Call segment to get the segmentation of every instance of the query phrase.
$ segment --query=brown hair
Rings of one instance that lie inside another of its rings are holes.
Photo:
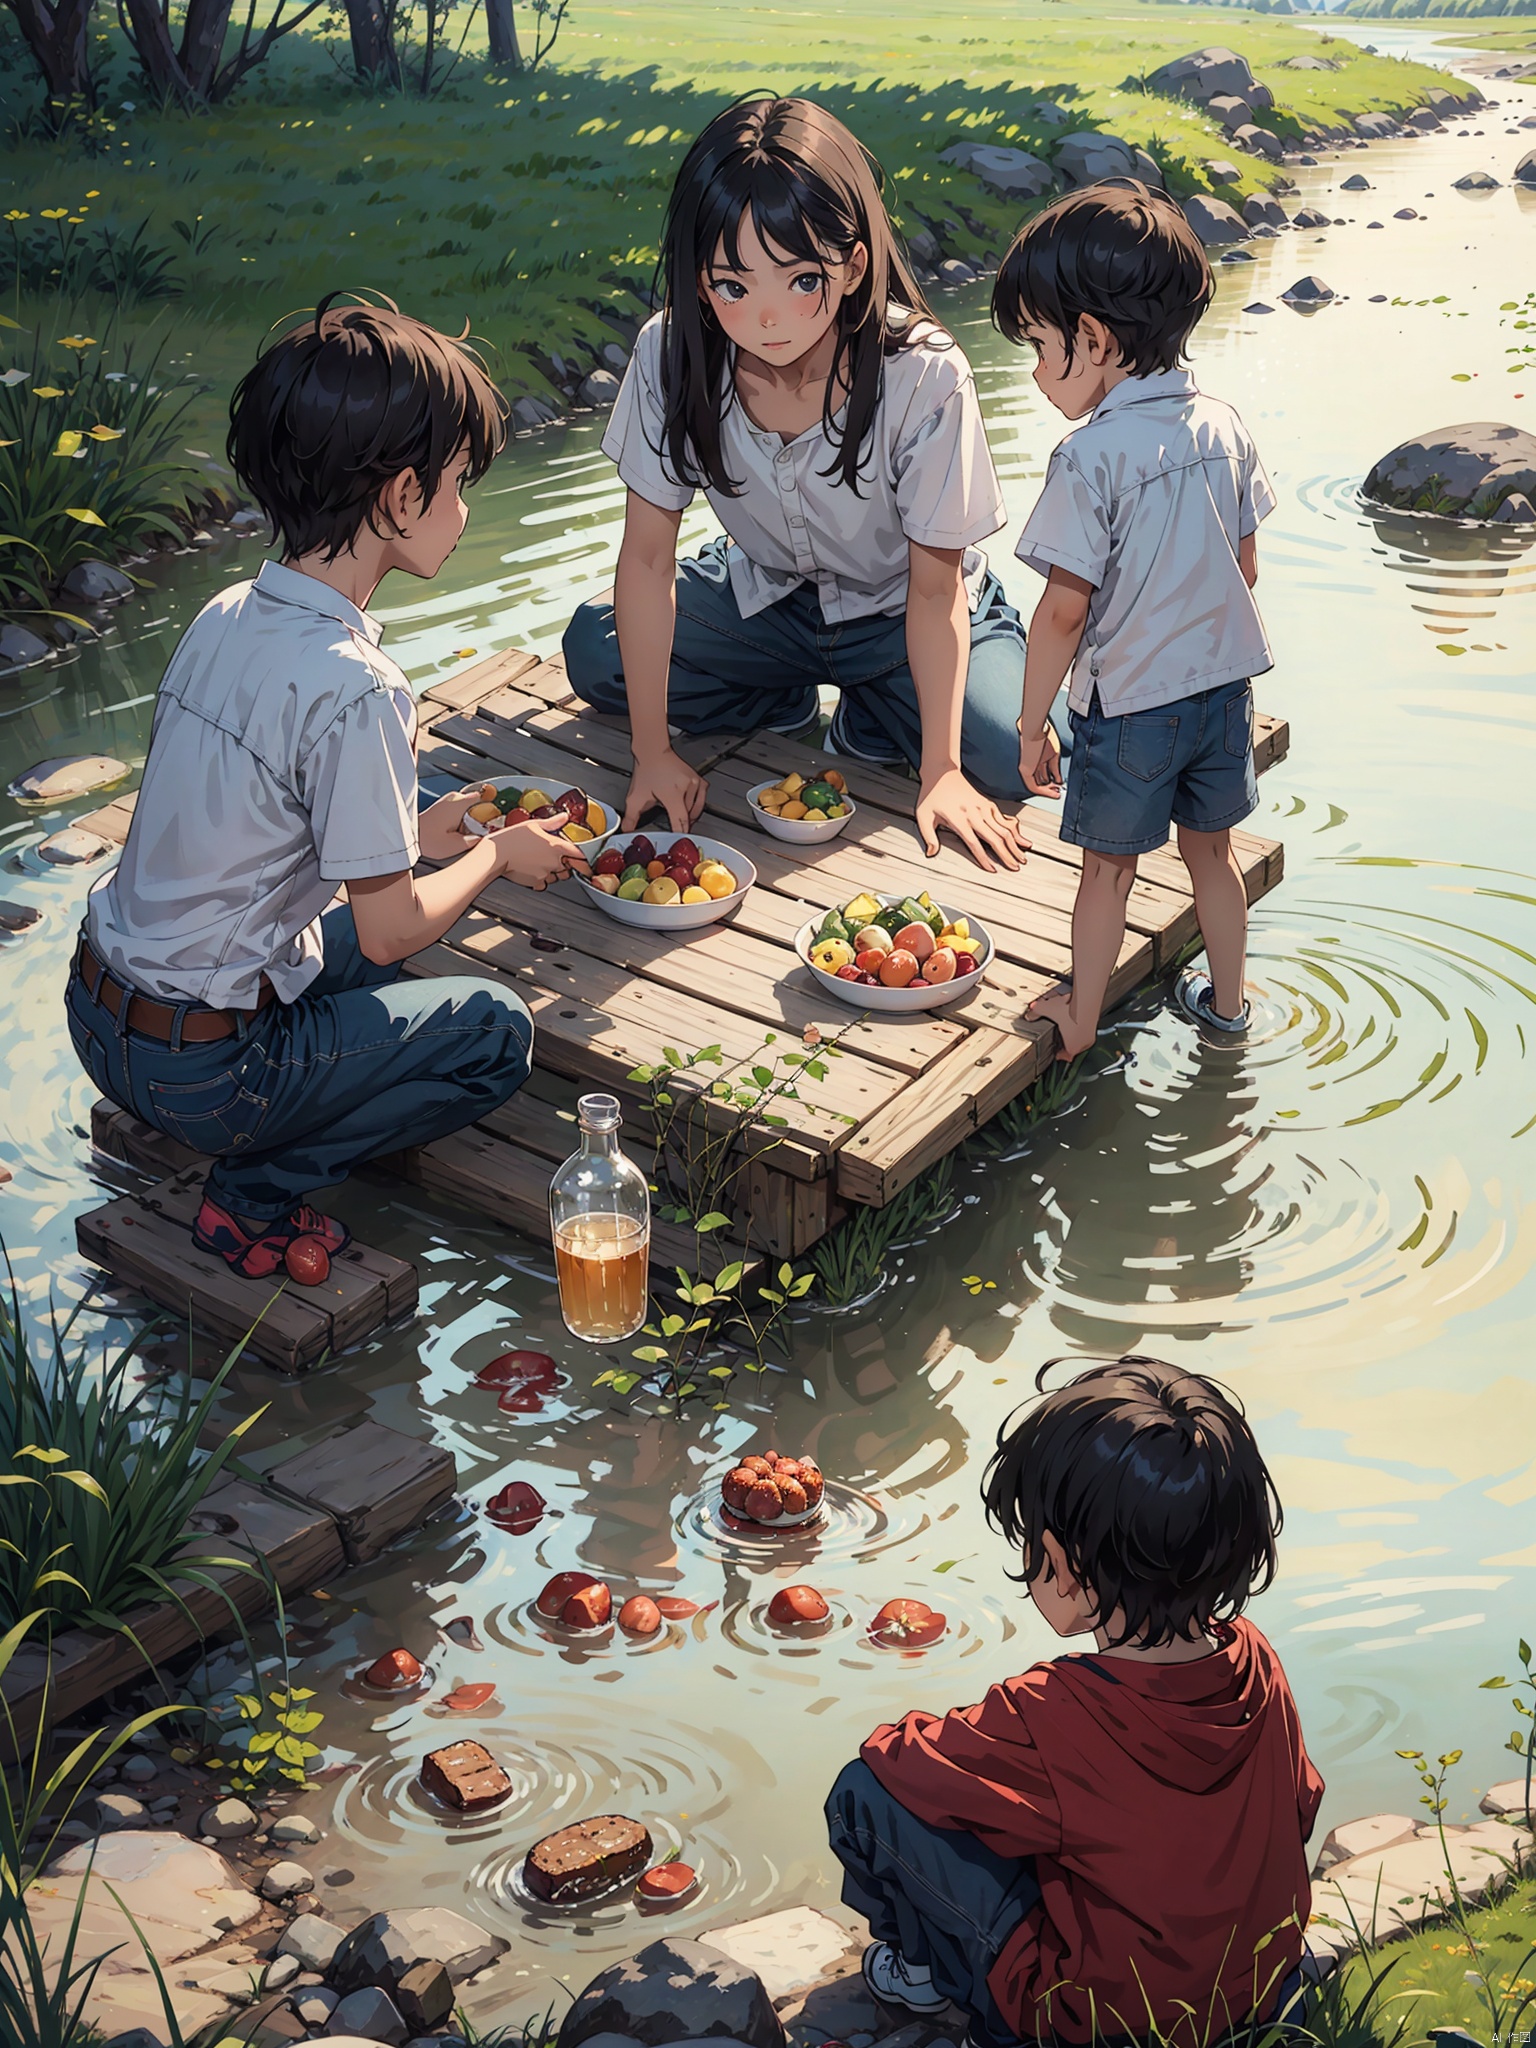
[[[829,253],[842,261],[862,242],[870,259],[863,279],[838,307],[838,350],[823,398],[823,431],[838,453],[828,469],[858,494],[860,465],[881,393],[884,358],[911,344],[915,317],[929,312],[880,197],[884,178],[877,163],[839,120],[809,100],[756,96],[739,101],[714,118],[693,143],[679,170],[669,202],[658,269],[663,305],[661,353],[664,451],[679,480],[733,497],[744,487],[725,471],[720,422],[735,398],[728,372],[728,344],[719,323],[700,297],[698,280],[721,252],[726,268],[740,268],[739,231],[747,214],[762,242],[800,263],[821,264]],[[848,409],[843,427],[833,426],[845,389]]]
[[[1062,1547],[1073,1574],[1095,1598],[1101,1627],[1119,1613],[1124,1624],[1109,1646],[1136,1640],[1155,1647],[1190,1637],[1194,1629],[1234,1616],[1273,1580],[1282,1510],[1271,1478],[1237,1398],[1210,1381],[1150,1357],[1130,1354],[1094,1365],[1001,1430],[982,1491],[989,1520],[1020,1550],[1026,1583],[1048,1567],[1041,1537],[1048,1530]],[[1037,1375],[1037,1387],[1064,1360],[1051,1360]]]
[[[333,292],[320,301],[313,316],[268,344],[233,393],[227,449],[232,468],[266,515],[290,559],[322,550],[327,561],[350,549],[365,524],[377,534],[380,492],[405,470],[415,471],[425,505],[430,504],[451,461],[468,448],[467,484],[480,480],[505,443],[507,406],[474,348],[400,312],[388,298],[366,303]]]
[[[1118,343],[1123,363],[1133,376],[1176,368],[1183,359],[1187,339],[1210,302],[1215,287],[1205,250],[1176,202],[1134,179],[1095,184],[1065,196],[1030,220],[1019,233],[1000,266],[992,294],[993,321],[1011,342],[1024,342],[1026,324],[1043,325],[1063,335],[1070,364],[1078,322],[1086,314],[1101,320]]]

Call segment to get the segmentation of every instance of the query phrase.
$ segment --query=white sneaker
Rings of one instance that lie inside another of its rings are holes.
[[[905,1961],[892,1944],[878,1941],[864,1950],[861,1962],[862,1973],[869,1988],[881,2002],[898,2005],[917,2014],[930,2014],[947,2008],[951,2002],[938,1992],[926,1975],[916,1980],[910,1976]]]
[[[1190,967],[1181,973],[1175,986],[1174,997],[1177,1004],[1192,1020],[1205,1025],[1227,1036],[1240,1036],[1248,1030],[1251,1014],[1249,1005],[1245,1002],[1240,1016],[1236,1018],[1223,1017],[1214,1007],[1214,989],[1210,975],[1203,969]]]

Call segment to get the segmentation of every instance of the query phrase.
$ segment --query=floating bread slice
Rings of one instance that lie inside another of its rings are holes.
[[[478,1811],[502,1801],[512,1789],[510,1777],[480,1743],[468,1739],[427,1754],[421,1764],[419,1776],[424,1789],[445,1804],[463,1812]]]
[[[645,1826],[621,1815],[605,1815],[582,1820],[539,1841],[528,1853],[523,1868],[528,1889],[539,1898],[557,1905],[577,1901],[636,1877],[650,1862],[654,1844]]]

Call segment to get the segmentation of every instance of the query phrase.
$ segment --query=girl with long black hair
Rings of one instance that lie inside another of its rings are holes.
[[[1022,797],[1016,724],[1024,660],[1024,629],[975,544],[1002,526],[1004,511],[967,359],[929,313],[881,202],[879,168],[840,121],[807,100],[754,98],[732,105],[705,127],[680,168],[669,206],[660,268],[662,310],[642,331],[603,444],[629,490],[613,598],[580,607],[563,641],[571,687],[598,710],[629,714],[634,765],[623,829],[655,803],[685,832],[705,805],[706,783],[673,749],[668,722],[687,731],[799,731],[815,725],[822,685],[839,690],[830,745],[855,761],[911,765],[921,778],[916,820],[927,852],[937,852],[939,826],[952,828],[984,868],[1018,867],[1027,844],[994,799]],[[678,525],[699,488],[727,531],[694,558],[677,561]]]

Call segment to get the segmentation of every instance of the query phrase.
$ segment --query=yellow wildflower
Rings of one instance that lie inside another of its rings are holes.
[[[88,430],[88,437],[103,444],[123,437],[123,432],[98,423]]]
[[[100,196],[99,190],[90,190],[85,196],[88,201]]]
[[[46,220],[58,220],[65,219],[68,214],[68,208],[57,208],[55,209],[45,209],[41,211],[40,217]]]
[[[73,350],[80,351],[96,345],[96,338],[85,335],[72,335],[60,338],[58,345]]]
[[[66,430],[61,432],[52,453],[56,457],[72,457],[78,452],[83,436],[78,430]]]
[[[49,386],[34,386],[33,395],[38,398],[45,399],[52,399],[65,395],[61,388]]]
[[[12,208],[4,217],[9,222],[18,222],[30,218],[30,213],[26,211]]]

